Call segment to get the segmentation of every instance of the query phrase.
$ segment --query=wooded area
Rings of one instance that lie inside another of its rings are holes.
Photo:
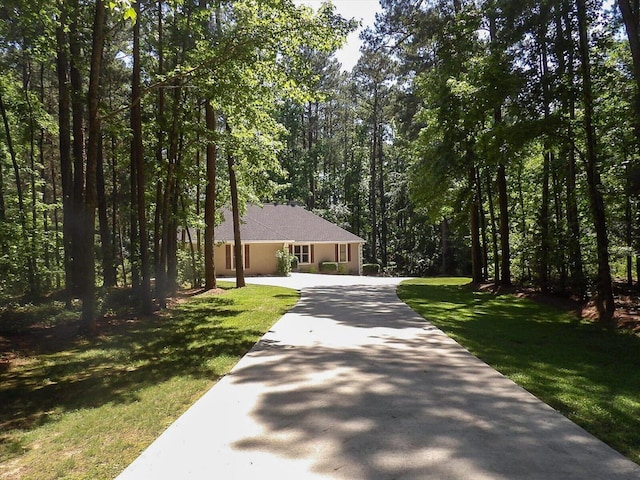
[[[637,1],[527,0],[384,0],[375,28],[365,31],[362,57],[352,73],[343,73],[333,54],[355,24],[334,14],[329,4],[316,13],[289,0],[186,0],[166,1],[4,0],[0,8],[0,264],[0,293],[3,298],[65,290],[67,302],[81,298],[86,329],[95,329],[97,287],[133,287],[144,313],[165,305],[167,296],[184,283],[212,288],[216,285],[213,257],[215,223],[222,208],[233,208],[236,219],[247,202],[295,200],[367,240],[366,260],[404,275],[471,274],[475,281],[516,282],[595,299],[603,323],[614,315],[613,279],[620,278],[631,286],[640,282],[639,204],[640,184],[640,9]]]

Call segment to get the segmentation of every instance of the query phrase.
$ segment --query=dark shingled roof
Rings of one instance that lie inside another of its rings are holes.
[[[255,205],[248,205],[246,213],[241,220],[241,237],[243,242],[302,242],[319,243],[356,242],[365,243],[363,239],[303,208],[294,204],[279,204],[267,203],[263,207]],[[233,241],[233,229],[231,211],[224,210],[224,222],[215,229],[215,242],[222,242]]]

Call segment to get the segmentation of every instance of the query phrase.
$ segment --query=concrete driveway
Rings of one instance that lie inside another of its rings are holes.
[[[288,279],[247,279],[252,282],[274,283],[302,289],[302,300],[224,377],[117,478],[122,480],[139,479],[473,479],[640,479],[640,468],[468,353],[463,348],[413,312],[395,296],[396,279],[294,275]]]

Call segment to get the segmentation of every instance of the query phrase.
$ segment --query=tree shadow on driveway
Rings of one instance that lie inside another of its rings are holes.
[[[640,468],[597,440],[479,360],[414,313],[395,296],[394,287],[353,287],[347,291],[329,287],[304,290],[303,300],[283,318],[230,375],[232,384],[252,384],[260,391],[250,415],[262,427],[262,434],[248,436],[232,443],[233,450],[267,452],[282,459],[303,459],[309,462],[311,471],[324,478],[365,479],[450,479],[575,479],[594,478],[625,479],[638,478]]]

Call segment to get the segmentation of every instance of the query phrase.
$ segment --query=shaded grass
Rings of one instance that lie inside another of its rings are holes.
[[[581,321],[578,317],[553,307],[510,295],[497,295],[475,291],[465,284],[469,279],[456,278],[447,280],[439,279],[406,280],[398,289],[398,296],[421,315],[457,341],[475,355],[635,462],[640,464],[640,338],[627,332],[606,330],[596,324]]]
[[[108,479],[117,475],[172,422],[236,363],[298,298],[297,292],[281,288],[250,285],[242,289],[231,289],[222,294],[198,296],[176,306],[165,314],[142,318],[115,313],[99,338],[91,340],[76,337],[49,352],[32,355],[23,354],[12,361],[10,368],[0,374],[0,478],[42,479],[65,478]]]

